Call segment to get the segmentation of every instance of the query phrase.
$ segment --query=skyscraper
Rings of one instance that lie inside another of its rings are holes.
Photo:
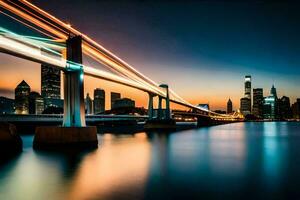
[[[253,88],[253,107],[252,112],[256,117],[261,118],[263,114],[263,100],[264,102],[263,93],[263,89],[261,88]]]
[[[105,91],[102,89],[98,88],[94,90],[94,114],[96,114],[103,113],[105,110]]]
[[[296,119],[300,119],[300,98],[297,98],[296,102],[293,104],[291,109],[292,109],[293,118]]]
[[[120,93],[112,92],[111,93],[111,109],[112,109],[116,108],[114,106],[114,104],[116,100],[121,98],[121,94]]]
[[[272,87],[270,91],[270,95],[269,96],[264,98],[263,113],[265,119],[271,119],[273,120],[278,118],[277,95],[276,89],[273,84]]]
[[[233,112],[233,107],[231,99],[229,98],[228,102],[227,103],[227,114],[229,114]]]
[[[291,119],[292,117],[292,112],[291,108],[290,101],[289,97],[284,96],[280,99],[278,99],[278,112],[281,119]]]
[[[251,100],[251,77],[250,75],[246,75],[245,78],[244,84],[245,88],[245,93],[244,97],[245,97]]]
[[[241,98],[240,101],[240,110],[243,115],[247,115],[252,113],[250,113],[251,107],[250,99],[245,97],[243,98]]]
[[[85,108],[86,114],[92,114],[93,112],[93,102],[89,95],[89,93],[87,93],[87,95],[85,99]]]
[[[41,67],[41,96],[44,98],[45,102],[45,108],[49,107],[50,106],[57,107],[61,107],[62,105],[60,92],[61,80],[61,74],[60,70],[52,66],[42,64]]]
[[[15,110],[16,114],[29,114],[29,100],[30,86],[23,80],[15,89]]]
[[[270,94],[276,98],[277,100],[277,92],[275,86],[274,88],[274,84],[273,83],[271,90],[270,89]]]
[[[244,92],[244,97],[240,99],[240,111],[241,111],[243,115],[251,114],[251,77],[250,75],[246,75],[245,77],[244,84],[245,94]]]

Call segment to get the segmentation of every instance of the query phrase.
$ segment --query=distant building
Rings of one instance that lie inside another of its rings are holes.
[[[264,98],[263,111],[263,115],[265,119],[271,119],[273,120],[278,118],[277,95],[276,89],[273,84],[272,87],[270,91],[270,96]]]
[[[135,101],[131,99],[127,98],[123,98],[119,99],[116,99],[114,102],[114,109],[123,108],[134,108],[135,106]]]
[[[283,96],[282,98],[278,99],[278,108],[279,118],[282,119],[291,119],[292,117],[292,112],[291,108],[290,101],[289,97]]]
[[[241,98],[240,101],[240,110],[243,115],[246,115],[251,114],[251,100],[249,98],[243,97],[245,98]]]
[[[13,114],[15,112],[14,101],[15,100],[5,97],[0,97],[0,114]]]
[[[50,107],[63,107],[63,103],[62,102],[60,93],[61,81],[61,71],[55,67],[48,65],[41,64],[41,95],[45,100],[45,108]]]
[[[263,115],[264,119],[275,119],[276,117],[276,100],[274,96],[269,96],[264,98],[263,111]]]
[[[246,75],[244,81],[244,97],[240,99],[240,110],[244,116],[245,115],[251,114],[251,77],[250,75]]]
[[[105,110],[105,91],[102,89],[98,88],[94,90],[94,114],[96,114],[103,113]]]
[[[44,100],[43,98],[39,93],[35,92],[30,92],[29,97],[29,114],[42,114],[44,110]]]
[[[93,112],[93,102],[89,95],[89,93],[87,93],[87,95],[85,99],[85,108],[86,114],[92,114]]]
[[[244,84],[245,88],[245,92],[244,97],[249,99],[250,101],[249,100],[250,106],[250,108],[249,112],[251,113],[251,107],[252,103],[251,94],[251,77],[250,75],[246,75],[245,78]],[[247,106],[248,107],[249,109],[249,106]]]
[[[259,118],[262,118],[263,116],[263,103],[264,99],[263,94],[263,89],[261,88],[254,88],[253,91],[253,105],[252,114]]]
[[[227,103],[227,114],[229,114],[233,112],[233,105],[231,100],[230,97]]]
[[[29,114],[29,100],[30,86],[23,80],[15,89],[15,113],[18,114]]]
[[[64,100],[62,99],[56,99],[48,98],[44,98],[44,108],[46,109],[50,107],[53,108],[63,108],[64,106]]]
[[[298,98],[294,104],[293,104],[291,109],[292,109],[293,118],[296,119],[300,119],[300,98]]]
[[[209,104],[198,104],[198,106],[196,107],[202,108],[206,110],[209,110]]]
[[[275,86],[274,88],[274,84],[273,83],[271,90],[270,89],[270,94],[276,98],[277,100],[277,92]]]
[[[111,93],[111,109],[112,109],[116,108],[114,106],[114,104],[116,100],[121,98],[121,94],[120,93],[112,92]]]

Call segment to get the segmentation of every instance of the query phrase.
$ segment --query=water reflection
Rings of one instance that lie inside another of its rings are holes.
[[[57,199],[63,199],[63,193],[65,186],[64,176],[62,168],[64,162],[60,157],[53,158],[40,156],[32,151],[28,152],[24,152],[23,155],[16,160],[12,163],[9,164],[5,170],[1,171],[0,176],[1,177],[0,182],[0,200],[3,194],[3,199],[48,199],[50,195]]]
[[[210,137],[208,142],[210,145],[210,165],[212,170],[214,170],[214,173],[228,175],[240,176],[244,172],[245,168],[246,147],[245,132],[245,123],[240,123],[238,124],[232,124],[224,128],[216,127],[210,130]]]
[[[120,197],[128,199],[142,198],[143,194],[145,180],[148,175],[148,168],[150,160],[150,146],[145,133],[139,133],[132,136],[127,136],[117,137],[106,133],[102,139],[101,148],[98,150],[86,156],[79,167],[72,183],[70,186],[70,191],[68,195],[68,199],[94,199],[99,198],[106,199],[116,197],[114,198]],[[136,190],[136,193],[132,194],[127,193],[132,190]]]
[[[238,123],[169,133],[165,132],[141,132],[129,134],[99,134],[100,147],[96,150],[91,152],[59,152],[53,153],[36,151],[32,151],[32,136],[24,136],[24,152],[15,158],[0,165],[0,199],[77,199],[178,199],[245,199],[244,193],[250,199],[263,199],[284,198],[287,192],[297,191],[300,184],[299,158],[300,154],[299,147],[300,143],[297,123],[279,123]]]
[[[270,184],[275,185],[279,185],[281,180],[280,180],[284,172],[287,163],[288,151],[288,147],[287,140],[288,133],[286,130],[287,123],[283,123],[279,124],[275,122],[268,123],[263,124],[264,129],[263,134],[263,172],[265,176],[265,180]]]

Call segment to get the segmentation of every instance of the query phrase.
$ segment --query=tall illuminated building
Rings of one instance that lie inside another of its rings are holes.
[[[245,78],[244,84],[245,88],[245,95],[244,95],[245,97],[250,99],[251,101],[251,77],[250,75],[246,75]]]
[[[244,115],[251,114],[251,107],[252,103],[251,96],[251,77],[250,75],[246,75],[245,77],[244,84],[244,96],[245,97],[241,98],[240,103],[240,109],[241,111]]]
[[[114,109],[115,108],[114,103],[115,105],[115,101],[121,98],[121,94],[120,93],[112,92],[111,93],[111,109]]]
[[[278,118],[278,111],[277,98],[277,94],[276,89],[273,84],[272,87],[270,91],[270,95],[269,96],[264,98],[263,113],[265,119],[269,119],[273,120]]]
[[[23,80],[15,89],[15,113],[18,114],[29,114],[29,102],[30,86]]]
[[[105,91],[102,89],[98,88],[94,90],[94,114],[96,114],[103,113],[105,110]]]
[[[227,114],[229,114],[233,112],[233,105],[231,100],[230,97],[227,103]]]
[[[252,113],[250,113],[251,107],[251,103],[249,98],[243,97],[245,98],[241,98],[240,101],[240,110],[242,114],[246,116],[247,115]]]
[[[253,88],[253,106],[252,111],[253,115],[254,115],[259,118],[261,118],[263,114],[263,104],[264,100],[263,93],[263,89],[261,88]]]
[[[45,102],[45,108],[52,106],[53,107],[62,107],[63,105],[61,98],[60,88],[61,86],[61,74],[60,70],[55,67],[48,65],[41,64],[41,96],[44,98]]]

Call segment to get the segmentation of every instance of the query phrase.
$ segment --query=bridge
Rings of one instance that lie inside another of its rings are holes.
[[[86,35],[26,0],[12,1],[14,0],[0,0],[1,13],[6,16],[43,35],[43,37],[36,37],[17,34],[0,26],[0,51],[17,57],[40,63],[54,66],[60,69],[64,72],[64,106],[63,127],[67,128],[71,126],[73,132],[75,126],[81,131],[86,125],[86,120],[84,110],[84,102],[83,83],[84,75],[90,76],[120,84],[140,90],[147,93],[149,97],[148,106],[148,118],[147,123],[150,127],[171,127],[176,123],[172,117],[170,107],[170,102],[180,105],[192,110],[194,112],[180,113],[182,114],[195,116],[198,120],[198,124],[205,125],[234,122],[244,120],[240,114],[235,113],[231,115],[219,114],[203,108],[195,106],[186,101],[177,94],[166,84],[158,84],[146,76]],[[93,59],[101,65],[107,68],[110,72],[102,70],[83,64],[82,59],[83,55]],[[158,97],[158,110],[155,115],[153,107],[153,99]],[[165,101],[166,108],[162,109],[162,101]]]

